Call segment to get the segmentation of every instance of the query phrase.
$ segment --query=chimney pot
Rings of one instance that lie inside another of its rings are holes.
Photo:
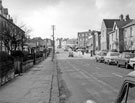
[[[124,21],[123,15],[122,13],[119,17],[120,21]]]
[[[126,18],[126,21],[130,20],[129,14],[127,14],[125,20]]]

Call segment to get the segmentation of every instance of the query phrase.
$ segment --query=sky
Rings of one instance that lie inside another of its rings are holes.
[[[65,38],[77,38],[77,33],[80,32],[84,32],[90,30],[96,30],[100,31],[103,18],[104,19],[118,19],[121,13],[125,16],[125,15],[129,14],[130,18],[134,19],[135,18],[135,14],[134,12],[135,8],[134,3],[135,5],[135,0],[2,0],[3,4],[4,7],[9,9],[9,13],[13,18],[15,23],[18,25],[26,24],[26,27],[32,30],[30,34],[29,34],[31,38],[35,37],[50,38],[52,37],[52,25],[55,25],[55,37],[58,38],[62,37]]]

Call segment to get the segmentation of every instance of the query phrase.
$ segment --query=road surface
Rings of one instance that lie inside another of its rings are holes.
[[[121,87],[123,81],[123,77],[133,70],[130,69],[120,68],[114,65],[109,65],[101,63],[97,63],[94,59],[90,57],[84,58],[81,54],[75,53],[75,57],[68,57],[68,52],[65,52],[61,50],[59,54],[57,54],[57,59],[59,68],[61,69],[62,75],[63,80],[66,82],[66,85],[69,91],[70,91],[70,95],[67,101],[67,103],[84,103],[88,100],[93,100],[97,103],[113,103],[116,98]]]

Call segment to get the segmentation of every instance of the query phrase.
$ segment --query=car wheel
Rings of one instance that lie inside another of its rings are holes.
[[[117,61],[117,66],[120,67],[120,65]]]
[[[108,60],[107,64],[110,65],[110,62]]]
[[[135,65],[133,65],[133,69],[135,70]]]
[[[126,69],[129,69],[129,65],[126,63],[125,65]]]

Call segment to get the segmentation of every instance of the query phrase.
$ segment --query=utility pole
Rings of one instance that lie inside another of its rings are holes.
[[[55,50],[55,40],[54,35],[55,25],[52,25],[53,35],[52,34],[53,40],[53,47],[52,58],[52,62],[54,60]]]

